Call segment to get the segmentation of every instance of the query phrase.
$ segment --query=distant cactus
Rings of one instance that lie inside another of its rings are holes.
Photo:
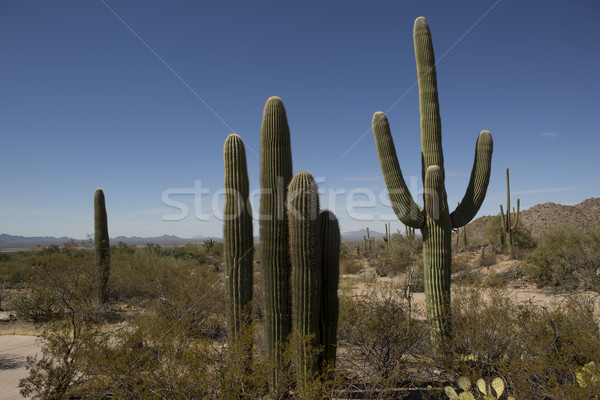
[[[512,234],[518,225],[520,212],[519,210],[520,204],[520,200],[521,199],[517,198],[517,203],[516,212],[513,207],[513,213],[515,217],[514,223],[511,225],[510,198],[510,189],[509,172],[509,168],[506,168],[506,176],[507,198],[507,204],[506,215],[504,214],[504,210],[502,204],[500,206],[502,225],[504,230],[506,234],[506,242],[508,250],[511,255],[513,254],[513,247]]]
[[[306,171],[299,171],[291,180],[288,191],[288,218],[291,262],[292,266],[292,298],[293,330],[299,335],[299,339],[296,360],[297,382],[300,388],[311,381],[318,371],[318,359],[316,355],[320,337],[319,326],[320,322],[321,288],[321,280],[320,227],[318,219],[319,211],[319,199],[316,184],[311,174]]]
[[[321,289],[320,334],[320,344],[323,349],[323,361],[326,365],[333,366],[336,360],[338,319],[339,309],[338,289],[339,279],[340,237],[340,231],[338,221],[334,213],[328,210],[324,210],[319,213],[319,220],[321,244]]]
[[[408,239],[415,239],[416,235],[415,232],[415,228],[410,227],[406,225],[405,226],[405,237]]]
[[[267,100],[264,108],[261,129],[260,183],[261,194],[259,222],[260,226],[261,260],[265,308],[265,332],[268,357],[271,368],[270,384],[272,388],[278,386],[280,366],[282,359],[280,348],[289,337],[292,325],[291,300],[291,271],[288,236],[288,227],[286,207],[287,189],[293,174],[290,135],[285,108],[280,98],[272,97]]]
[[[227,137],[224,146],[224,184],[225,194],[224,223],[224,247],[223,245],[227,292],[229,301],[230,329],[233,338],[240,334],[244,328],[251,323],[251,311],[249,307],[253,294],[253,234],[251,209],[248,201],[249,189],[245,149],[242,139],[237,134],[232,134]]]
[[[430,31],[426,19],[420,16],[414,23],[414,39],[418,81],[421,122],[422,169],[424,209],[415,204],[402,175],[388,121],[383,112],[377,112],[373,117],[373,128],[380,164],[394,211],[398,217],[404,224],[416,229],[420,229],[423,240],[424,276],[428,321],[432,340],[441,351],[440,341],[450,336],[450,323],[451,230],[466,225],[476,214],[484,199],[489,180],[493,142],[489,131],[482,131],[477,139],[475,159],[468,188],[460,204],[453,213],[449,212],[444,184],[445,174],[443,158],[435,60]]]
[[[96,261],[98,276],[98,292],[100,304],[108,302],[108,286],[110,271],[110,246],[108,230],[107,215],[105,203],[105,197],[102,189],[96,189],[94,195],[94,216],[95,232],[94,237]]]

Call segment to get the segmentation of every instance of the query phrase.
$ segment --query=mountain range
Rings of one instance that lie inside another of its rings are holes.
[[[590,227],[600,224],[600,198],[589,198],[576,205],[562,205],[549,202],[537,205],[521,212],[520,219],[522,226],[528,229],[534,237],[539,237],[549,226],[570,226],[579,228]],[[16,249],[40,246],[61,245],[72,240],[80,242],[83,241],[67,237],[34,237],[16,236],[5,234],[0,234],[0,249]],[[200,242],[208,240],[222,241],[222,238],[210,237],[199,235],[192,238],[181,238],[170,234],[157,237],[135,237],[118,236],[110,240],[115,244],[122,241],[128,244],[144,244],[148,243],[167,244],[182,244],[190,242]],[[470,237],[483,237],[487,228],[487,224],[494,216],[483,216],[466,225]],[[341,236],[343,241],[351,241],[362,240],[366,233],[366,228],[356,231],[344,232]],[[370,238],[381,239],[385,234],[369,229]],[[257,242],[258,237],[254,237]]]

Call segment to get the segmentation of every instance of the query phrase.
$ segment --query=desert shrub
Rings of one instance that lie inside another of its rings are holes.
[[[484,267],[490,266],[496,264],[497,260],[496,259],[496,254],[491,250],[493,249],[486,249],[486,247],[482,247],[480,252],[480,256],[478,262],[479,266]]]
[[[239,365],[248,365],[239,359],[241,353],[234,346],[224,347],[226,334],[225,297],[221,276],[207,268],[199,269],[192,263],[171,257],[161,257],[153,249],[140,254],[139,268],[147,273],[147,294],[155,294],[144,301],[144,311],[134,316],[125,324],[107,325],[98,303],[83,289],[89,286],[85,284],[93,274],[93,269],[70,270],[68,274],[58,279],[51,278],[59,295],[63,312],[60,318],[50,325],[43,335],[44,343],[41,357],[28,359],[29,376],[21,381],[22,393],[35,399],[104,398],[136,399],[191,398],[236,398],[246,390],[263,391],[265,379],[241,369]]]
[[[353,258],[342,258],[340,261],[340,270],[341,274],[346,275],[350,275],[359,274],[362,268],[361,264],[357,259]]]
[[[540,286],[556,286],[566,289],[585,289],[600,292],[600,228],[581,230],[569,227],[552,228],[543,234],[540,245],[532,254],[527,257],[527,262],[524,266],[527,275]]]
[[[19,319],[30,320],[34,322],[48,321],[58,316],[62,310],[62,306],[58,294],[47,288],[36,288],[29,290],[23,290],[13,295],[6,303],[7,309],[15,311]]]
[[[507,382],[509,392],[517,398],[536,399],[587,399],[600,395],[600,386],[592,393],[584,390],[577,384],[576,373],[581,365],[600,359],[600,335],[597,324],[594,319],[592,303],[584,298],[572,298],[559,308],[552,310],[530,304],[518,305],[499,291],[479,291],[471,289],[468,293],[459,291],[453,300],[453,325],[454,335],[450,344],[448,361],[456,377],[464,375],[471,379],[501,377]]]
[[[20,252],[14,254],[0,253],[1,256],[0,261],[0,283],[6,288],[18,288],[25,287],[31,279],[31,267],[33,263],[32,256],[24,252]]]
[[[407,373],[404,368],[406,363],[404,356],[414,350],[417,343],[421,341],[426,334],[426,330],[423,323],[411,318],[409,310],[403,299],[403,293],[402,288],[388,285],[370,283],[367,286],[363,294],[353,296],[345,293],[340,299],[340,324],[338,330],[338,344],[344,348],[344,352],[338,355],[339,363],[343,364],[345,369],[354,373],[357,380],[370,382],[374,387],[385,387],[396,382]]]

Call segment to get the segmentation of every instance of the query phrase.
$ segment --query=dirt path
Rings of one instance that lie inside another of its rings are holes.
[[[26,362],[26,357],[39,353],[40,349],[40,345],[35,336],[24,336],[11,335],[7,336],[0,336],[0,400],[19,400],[24,398],[20,394],[18,386],[20,380],[28,375],[25,368]]]

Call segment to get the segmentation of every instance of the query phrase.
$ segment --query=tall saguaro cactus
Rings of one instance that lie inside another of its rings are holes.
[[[421,230],[423,242],[424,276],[428,321],[433,342],[438,346],[450,333],[450,286],[451,264],[451,229],[464,226],[475,216],[484,199],[489,181],[493,143],[491,135],[488,131],[481,131],[477,140],[474,163],[469,183],[465,195],[456,209],[451,214],[448,208],[444,180],[445,175],[443,158],[435,60],[430,30],[424,17],[418,17],[414,25],[414,40],[419,92],[419,100],[421,121],[422,171],[424,208],[419,207],[413,199],[407,187],[401,171],[387,118],[381,111],[373,115],[373,128],[380,164],[392,205],[397,216],[407,226]]]
[[[265,307],[265,332],[268,357],[271,367],[271,386],[277,388],[281,358],[280,348],[290,335],[292,326],[291,303],[291,270],[288,237],[288,227],[286,207],[287,190],[293,174],[289,127],[283,102],[277,97],[270,97],[265,104],[261,129],[260,172],[261,197],[259,222],[260,226],[261,260]]]
[[[506,234],[506,243],[510,254],[512,255],[513,251],[512,236],[513,230],[515,230],[518,224],[520,212],[519,213],[520,201],[517,197],[517,203],[516,212],[513,207],[513,212],[515,216],[514,222],[511,226],[510,199],[510,189],[509,172],[509,168],[506,168],[506,176],[507,198],[507,205],[506,214],[505,216],[502,204],[500,206],[501,216],[503,228]]]
[[[340,236],[340,230],[338,221],[334,213],[329,210],[324,210],[319,213],[320,239],[321,237],[321,300],[320,323],[320,344],[323,349],[323,354],[322,359],[325,365],[333,367],[336,359],[337,341],[337,334],[339,307],[338,288],[339,280]]]
[[[224,183],[225,195],[224,220],[224,259],[226,274],[226,283],[229,302],[230,328],[232,339],[251,323],[251,311],[248,306],[252,300],[253,291],[253,240],[251,208],[248,201],[249,193],[249,185],[246,162],[246,154],[242,139],[237,134],[232,134],[227,137],[224,146]]]
[[[103,190],[98,188],[94,194],[94,221],[95,229],[94,237],[96,262],[98,277],[98,292],[100,304],[108,302],[108,284],[110,272],[110,247],[108,230],[107,215]]]
[[[292,302],[293,328],[298,337],[298,345],[296,359],[297,382],[300,387],[311,381],[318,370],[318,359],[316,355],[319,339],[321,280],[320,227],[318,218],[319,210],[319,201],[316,183],[311,174],[306,171],[299,171],[291,180],[288,191],[288,217],[291,261],[292,265]]]

